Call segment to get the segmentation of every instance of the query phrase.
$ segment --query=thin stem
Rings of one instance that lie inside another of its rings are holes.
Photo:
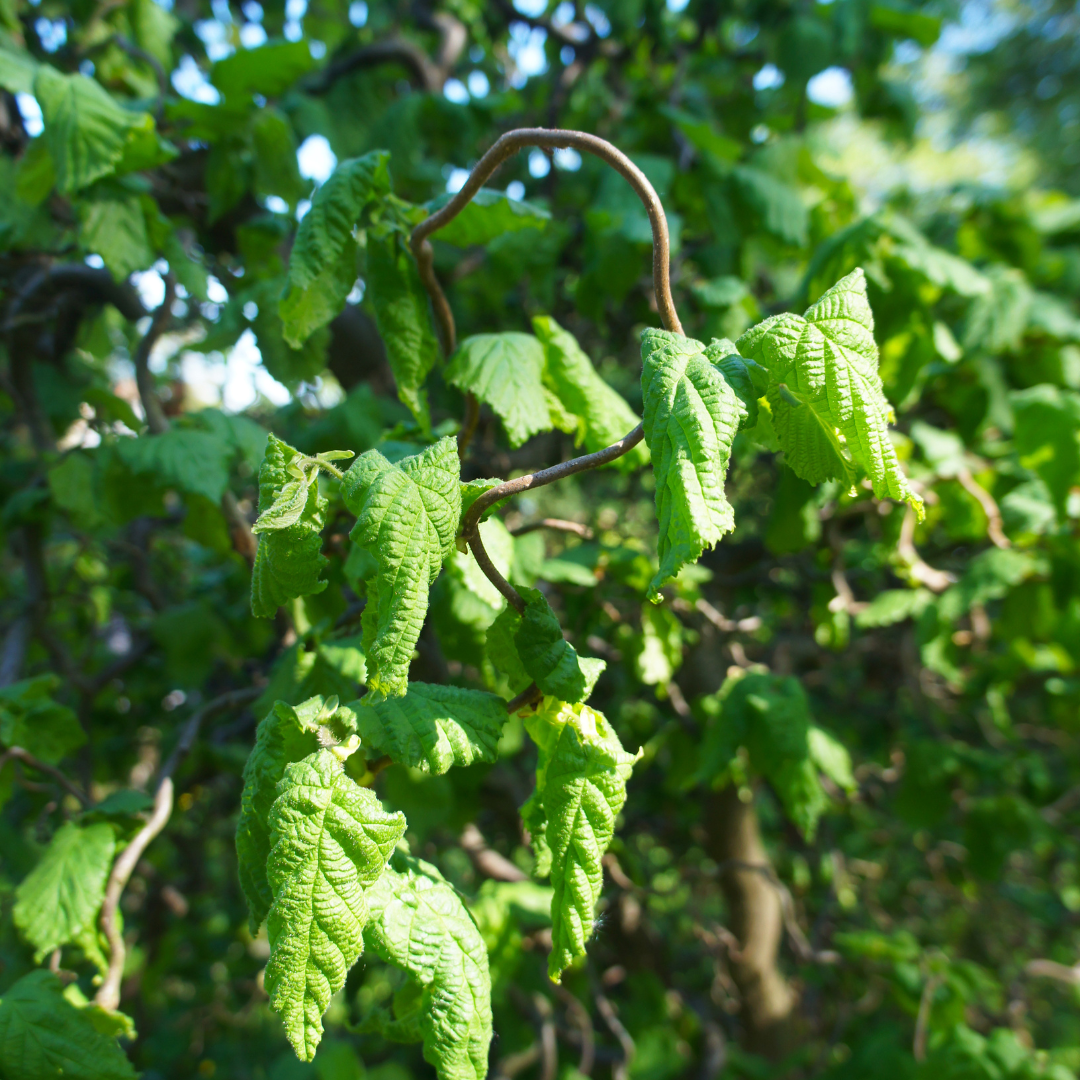
[[[478,531],[467,539],[473,555],[484,574],[519,614],[524,614],[527,605],[522,597],[493,564],[483,544]]]
[[[84,808],[90,807],[92,801],[88,795],[59,769],[41,761],[28,751],[18,746],[13,746],[0,756],[0,772],[9,760],[17,760],[29,767],[53,778],[79,801]]]
[[[628,452],[644,438],[644,427],[640,424],[617,442],[597,452],[567,461],[543,470],[506,481],[483,493],[475,500],[462,520],[461,536],[470,541],[475,533],[482,514],[492,505],[510,496],[548,484],[579,472],[595,468],[614,460]]]
[[[109,944],[110,952],[107,974],[95,997],[95,1003],[108,1010],[116,1010],[120,1002],[120,987],[126,955],[126,947],[117,919],[121,895],[138,861],[149,844],[163,829],[171,814],[173,803],[173,782],[167,775],[158,787],[151,817],[124,850],[114,864],[109,878],[101,911],[100,924]]]
[[[528,706],[538,704],[543,697],[543,693],[534,682],[518,695],[508,701],[506,704],[508,714],[512,714]]]
[[[137,346],[133,359],[137,387],[150,434],[161,434],[169,429],[170,424],[162,409],[148,364],[150,353],[171,319],[171,309],[175,293],[175,277],[170,273],[165,276],[165,293],[162,303],[153,313],[150,327]]]
[[[463,459],[477,428],[480,416],[479,402],[475,394],[471,391],[467,391],[465,397],[465,412],[461,429],[458,434],[458,450],[459,458]]]
[[[683,331],[671,295],[669,274],[670,242],[667,221],[660,199],[644,174],[628,157],[606,140],[585,132],[538,128],[522,128],[505,133],[483,156],[460,191],[441,209],[420,223],[412,233],[411,245],[440,322],[450,329],[444,338],[452,344],[454,338],[452,314],[432,269],[432,253],[427,238],[454,218],[471,200],[484,183],[506,159],[526,147],[533,146],[550,149],[575,148],[595,155],[610,165],[626,178],[644,205],[649,217],[653,236],[653,279],[659,313],[665,328],[680,335]]]
[[[539,520],[525,524],[509,530],[512,536],[521,536],[537,530],[544,529],[574,534],[586,540],[591,540],[594,535],[593,530],[586,525],[564,519],[550,518],[544,518]]]

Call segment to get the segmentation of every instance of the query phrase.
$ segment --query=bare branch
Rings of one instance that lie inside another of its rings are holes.
[[[1080,985],[1080,964],[1069,966],[1045,959],[1037,959],[1029,962],[1025,965],[1024,971],[1028,976],[1035,977],[1049,978],[1075,986]]]
[[[477,530],[467,539],[474,557],[480,568],[485,575],[518,613],[523,614],[527,608],[524,600],[514,587],[510,584],[492,562],[485,548]]]
[[[165,276],[165,293],[162,303],[153,313],[151,324],[136,348],[133,358],[137,386],[150,434],[161,434],[169,429],[170,424],[162,409],[148,365],[149,357],[153,347],[167,327],[171,317],[171,309],[175,296],[175,276],[171,272]]]
[[[10,760],[16,760],[33,769],[46,775],[50,776],[76,798],[84,808],[89,807],[92,803],[90,797],[76,784],[72,781],[59,769],[41,761],[28,751],[18,746],[12,746],[0,756],[0,772]]]
[[[574,534],[586,540],[593,539],[594,534],[592,529],[588,526],[567,520],[554,518],[544,518],[537,521],[525,524],[509,531],[514,536],[521,536],[540,529],[547,529]]]
[[[528,880],[528,876],[517,866],[498,852],[491,849],[475,824],[469,823],[462,832],[459,842],[463,850],[468,854],[476,869],[490,878],[501,881],[512,882]]]
[[[991,494],[976,481],[969,470],[964,469],[956,474],[956,478],[963,488],[974,498],[979,502],[987,518],[987,534],[992,543],[998,548],[1005,549],[1011,547],[1011,542],[1005,534],[1003,528],[1003,523],[999,507]]]
[[[535,706],[542,699],[543,694],[534,682],[518,695],[507,702],[507,712],[511,715],[529,706]]]
[[[262,691],[257,687],[250,687],[224,693],[204,705],[189,718],[182,729],[176,745],[161,768],[159,775],[159,783],[174,775],[177,769],[194,745],[202,724],[207,717],[230,707],[249,703],[259,696]]]
[[[632,1037],[620,1020],[613,1005],[600,989],[598,985],[594,985],[593,994],[598,1010],[609,1029],[619,1042],[623,1052],[623,1060],[612,1065],[612,1080],[628,1080],[630,1068],[636,1053],[636,1047]]]
[[[929,1027],[933,998],[937,990],[944,980],[943,976],[939,974],[934,974],[926,981],[920,1000],[913,1042],[913,1055],[916,1061],[922,1063],[926,1058],[926,1048],[929,1032]]]
[[[914,532],[916,521],[915,512],[909,507],[906,511],[897,548],[897,553],[905,563],[912,578],[935,592],[941,593],[956,580],[953,574],[930,567],[919,555],[914,545]]]

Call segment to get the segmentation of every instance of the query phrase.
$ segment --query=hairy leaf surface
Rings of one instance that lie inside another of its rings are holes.
[[[838,282],[801,316],[786,314],[776,315],[744,334],[737,343],[740,353],[760,362],[770,373],[769,399],[774,426],[789,467],[812,484],[831,478],[851,481],[853,461],[866,472],[878,497],[908,502],[921,516],[923,503],[911,488],[890,441],[888,428],[891,411],[884,395],[878,369],[878,351],[873,335],[873,317],[866,295],[865,275],[860,268]]]
[[[13,916],[15,924],[34,949],[38,960],[56,948],[72,941],[93,924],[102,902],[116,844],[113,826],[104,822],[83,827],[69,820],[56,832],[40,861],[17,888]]]
[[[585,700],[606,665],[604,661],[592,658],[580,657],[576,650],[564,637],[561,626],[545,596],[538,589],[522,588],[520,592],[527,606],[514,633],[514,640],[522,666],[545,694],[573,702]]]
[[[326,499],[320,496],[317,483],[308,484],[303,509],[295,522],[284,528],[276,528],[261,534],[252,575],[251,602],[253,615],[269,618],[275,614],[278,607],[294,598],[322,592],[327,583],[319,578],[328,560],[321,553],[322,544],[321,531],[325,522]],[[297,481],[286,469],[299,452],[270,433],[259,475],[259,510],[261,515],[270,513],[288,485]]]
[[[377,449],[364,452],[346,473],[341,492],[347,508],[358,517],[350,539],[366,548],[375,558],[379,569],[368,583],[368,600],[363,617],[370,690],[380,696],[402,696],[406,690],[409,664],[427,612],[429,590],[454,544],[461,508],[460,467],[455,438],[447,437],[420,453],[392,464]]]
[[[650,596],[656,600],[660,586],[673,579],[682,567],[697,560],[705,548],[713,546],[734,527],[734,513],[723,490],[733,440],[747,409],[712,361],[724,358],[722,346],[708,351],[700,342],[661,330],[647,329],[642,336],[644,415],[645,438],[651,452],[656,485],[655,500],[659,524],[659,568],[650,585]]]
[[[406,696],[365,704],[364,699],[354,704],[358,733],[365,748],[390,757],[395,762],[440,775],[453,766],[468,766],[476,761],[496,761],[498,741],[506,718],[505,702],[498,695],[454,686],[410,682]]]
[[[385,960],[405,970],[424,987],[418,1012],[424,1059],[434,1066],[440,1080],[482,1080],[487,1075],[488,1055],[492,1036],[491,985],[486,946],[472,918],[455,891],[431,865],[398,853],[393,854],[389,868],[367,894],[371,917],[364,934],[370,948]]]
[[[282,1017],[289,1039],[300,1059],[311,1061],[322,1036],[322,1018],[334,993],[341,989],[349,970],[363,950],[363,929],[368,917],[365,893],[379,878],[394,847],[406,829],[404,814],[386,814],[375,794],[346,777],[340,761],[330,750],[322,749],[301,761],[287,765],[269,816],[272,843],[266,869],[274,899],[267,920],[271,952],[264,979],[271,1005]]]
[[[626,800],[626,784],[637,756],[626,753],[613,729],[602,714],[583,704],[572,705],[547,697],[536,713],[525,718],[525,726],[539,748],[536,788],[522,812],[533,838],[547,851],[538,852],[538,862],[549,865],[554,894],[552,901],[552,946],[548,967],[549,975],[555,983],[576,957],[584,956],[586,943],[593,932],[595,907],[603,885],[602,858],[613,837],[615,820]]]
[[[93,1006],[81,1009],[75,1007],[65,997],[60,979],[51,972],[39,969],[24,976],[7,989],[0,1001],[0,1074],[7,1080],[37,1080],[62,1076],[71,1080],[135,1080],[135,1070],[113,1036],[102,1032],[94,1022],[104,1012]]]

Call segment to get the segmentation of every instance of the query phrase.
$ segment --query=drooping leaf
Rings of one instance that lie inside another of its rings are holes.
[[[64,1077],[70,1080],[135,1080],[136,1072],[113,1035],[101,1032],[95,1022],[99,1011],[92,1007],[78,1009],[66,999],[60,979],[51,972],[39,969],[24,976],[8,989],[0,1000],[0,1069],[5,1080],[43,1080],[47,1077]]]
[[[486,946],[472,918],[455,891],[431,865],[398,852],[391,857],[389,868],[367,893],[371,916],[364,937],[373,952],[409,973],[423,988],[417,1016],[425,1060],[434,1066],[439,1080],[485,1080],[492,1032],[491,985]]]
[[[115,847],[115,834],[111,824],[99,823],[84,827],[68,821],[57,831],[40,861],[17,888],[13,916],[15,924],[25,938],[34,948],[38,960],[56,948],[72,941],[93,924],[102,901]]]
[[[162,485],[205,497],[214,503],[219,501],[228,484],[228,469],[232,449],[217,436],[209,432],[174,426],[162,434],[118,441],[117,446],[121,458],[133,472],[154,476]]]
[[[145,216],[140,199],[133,197],[95,199],[80,204],[81,215],[80,244],[86,252],[100,255],[108,269],[118,278],[125,278],[135,271],[146,269],[154,263],[156,257],[147,233]]]
[[[544,229],[552,216],[549,212],[531,203],[513,199],[504,193],[482,187],[460,213],[434,235],[438,240],[460,247],[484,245],[502,235],[524,229]],[[429,206],[433,213],[444,205],[453,197],[447,194],[433,201]]]
[[[34,79],[34,95],[40,104],[44,121],[44,138],[54,164],[59,189],[66,194],[74,193],[113,171],[122,154],[130,129],[140,123],[145,114],[126,111],[98,82],[81,74],[63,75],[48,64],[38,66]]]
[[[489,405],[501,419],[512,447],[517,447],[539,432],[551,430],[553,423],[543,382],[545,355],[541,343],[531,335],[514,332],[474,335],[461,342],[444,372],[446,380],[463,391],[471,391],[481,401]]]
[[[75,713],[69,708],[53,700],[52,695],[61,685],[61,679],[52,673],[33,677],[0,688],[0,744],[10,747],[19,745],[47,764],[55,764],[86,742],[86,734]]]
[[[29,53],[23,50],[5,46],[0,48],[0,86],[12,94],[23,93],[33,93],[33,83],[39,64]]]
[[[506,720],[505,702],[496,695],[454,686],[411,682],[404,697],[392,698],[366,705],[361,701],[353,706],[357,720],[357,730],[365,749],[388,755],[395,762],[441,775],[452,766],[466,766],[478,761],[495,761],[502,728]]]
[[[287,765],[269,816],[271,844],[266,871],[274,898],[267,921],[271,951],[264,980],[272,1007],[281,1015],[289,1039],[300,1060],[311,1061],[322,1036],[322,1018],[333,996],[344,984],[346,975],[363,950],[363,930],[369,915],[364,893],[377,882],[406,825],[403,813],[387,814],[372,791],[360,787],[344,773],[341,762],[329,749],[322,749],[301,761]]]
[[[700,702],[707,719],[696,778],[719,787],[731,781],[730,771],[740,747],[746,748],[752,770],[769,781],[789,817],[809,840],[814,835],[820,817],[829,806],[829,799],[821,784],[819,772],[849,791],[853,785],[850,760],[845,748],[830,735],[813,725],[807,696],[797,678],[753,673],[728,679],[717,694]]]
[[[240,883],[246,898],[253,934],[265,920],[273,898],[266,871],[266,864],[270,849],[269,813],[286,766],[315,752],[318,748],[318,719],[323,707],[322,698],[316,698],[294,708],[282,701],[276,702],[257,728],[255,742],[243,771],[244,785],[236,834],[236,845]]]
[[[364,614],[364,630],[370,690],[380,696],[402,696],[406,690],[409,664],[427,612],[429,591],[454,543],[460,516],[460,466],[455,438],[446,437],[430,448],[392,465],[378,450],[367,450],[346,472],[341,494],[348,509],[358,517],[350,538],[371,552],[379,568],[368,584],[368,599]]]
[[[724,485],[732,443],[746,408],[713,362],[713,352],[722,353],[724,349],[707,349],[700,342],[661,330],[647,329],[642,336],[644,415],[645,438],[651,452],[656,485],[655,498],[659,527],[659,568],[650,586],[650,597],[656,600],[660,586],[674,578],[682,567],[697,560],[705,548],[713,546],[734,527],[734,513],[725,496]]]
[[[307,485],[307,497],[300,518],[288,527],[265,532],[260,537],[252,574],[251,604],[253,615],[272,618],[279,606],[294,598],[322,592],[327,583],[319,578],[327,560],[321,552],[326,499],[320,496],[317,482]],[[259,475],[259,515],[270,512],[286,486],[296,480],[288,471],[288,466],[299,453],[270,433]]]
[[[340,162],[330,177],[314,194],[311,207],[300,222],[290,255],[288,276],[279,309],[287,342],[297,349],[317,329],[330,321],[344,308],[346,298],[355,284],[357,247],[353,232],[367,206],[390,192],[389,152],[377,150],[360,157]]]
[[[369,235],[367,255],[367,284],[378,327],[396,383],[399,397],[425,429],[430,427],[426,392],[423,388],[427,376],[439,359],[439,346],[434,333],[427,295],[423,288],[416,265],[403,235],[395,229],[383,236]]]
[[[539,709],[525,720],[525,726],[539,748],[536,788],[522,814],[535,839],[539,832],[546,850],[554,893],[552,900],[552,948],[547,969],[555,983],[575,958],[583,956],[593,930],[595,909],[603,884],[602,858],[613,837],[615,820],[626,799],[626,784],[638,755],[627,754],[604,715],[584,704],[571,705],[554,698],[546,698]]]
[[[769,397],[773,423],[788,465],[799,475],[813,484],[832,477],[849,482],[856,464],[866,472],[878,497],[908,502],[921,516],[923,502],[910,486],[889,437],[890,408],[885,398],[878,370],[878,351],[873,335],[873,317],[866,295],[865,274],[858,268],[831,288],[800,317],[791,313],[774,316],[744,334],[736,344],[740,353],[761,363],[770,373]]]
[[[289,88],[303,75],[313,67],[313,59],[307,40],[292,42],[278,40],[253,49],[241,49],[212,65],[209,79],[224,95],[229,105],[233,106],[249,104],[251,95],[260,94],[267,98],[276,97]]]
[[[534,332],[545,350],[544,382],[558,398],[567,411],[578,418],[576,443],[590,453],[603,449],[625,436],[637,426],[640,420],[622,396],[606,383],[596,371],[591,361],[571,334],[548,316],[538,316],[533,319]],[[648,461],[648,450],[644,443],[639,444],[614,462],[623,471],[634,471]]]
[[[579,656],[575,648],[564,638],[561,626],[545,596],[538,589],[522,588],[520,592],[527,605],[514,634],[514,641],[522,665],[530,677],[545,694],[573,703],[585,700],[606,664],[601,660]]]

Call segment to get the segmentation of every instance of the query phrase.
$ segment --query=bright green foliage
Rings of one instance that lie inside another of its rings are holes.
[[[367,893],[371,918],[365,930],[365,939],[373,952],[409,973],[423,988],[417,1019],[425,1060],[435,1067],[439,1080],[485,1080],[492,1033],[491,986],[486,945],[473,920],[458,895],[433,866],[396,852],[383,876]]]
[[[154,256],[147,230],[143,205],[138,198],[128,196],[121,198],[101,198],[85,204],[80,230],[80,242],[84,250],[100,255],[108,269],[119,278],[125,278],[134,271],[145,268],[154,262]]]
[[[48,764],[55,764],[85,743],[86,735],[73,710],[55,701],[52,696],[62,686],[59,676],[49,674],[22,680],[0,689],[0,744],[8,747],[19,746]]]
[[[789,817],[809,839],[830,802],[818,775],[823,774],[849,793],[855,789],[848,752],[832,736],[813,725],[808,702],[800,683],[794,678],[760,674],[748,674],[737,678],[729,677],[716,695],[702,700],[701,707],[708,719],[696,778],[720,786],[739,778],[737,754],[740,747],[746,748],[753,771],[766,778],[779,797]]]
[[[62,1076],[71,1080],[134,1080],[136,1072],[112,1035],[101,1031],[96,1022],[103,1015],[97,1007],[77,1008],[68,1001],[59,978],[51,972],[38,969],[26,975],[4,992],[0,1002],[0,1074],[7,1080],[37,1080]]]
[[[543,383],[545,360],[544,350],[539,341],[531,335],[515,332],[474,335],[462,341],[448,363],[444,376],[448,382],[464,391],[471,391],[481,401],[491,406],[502,421],[511,447],[518,447],[534,435],[551,429],[554,425],[549,405],[549,395]]]
[[[265,455],[259,474],[259,513],[269,515],[266,531],[260,537],[251,583],[251,607],[254,615],[269,618],[274,615],[278,607],[293,598],[315,594],[326,588],[326,582],[319,579],[327,560],[321,553],[326,500],[319,494],[317,481],[308,483],[305,503],[298,518],[286,526],[278,527],[273,524],[275,519],[287,520],[284,510],[272,511],[280,498],[282,505],[291,504],[290,496],[297,490],[285,487],[300,481],[290,469],[298,455],[296,449],[269,434]]]
[[[711,547],[735,527],[734,513],[725,495],[724,484],[733,440],[746,408],[712,361],[729,354],[724,349],[715,357],[700,342],[664,331],[648,329],[642,336],[644,415],[645,440],[650,449],[656,481],[655,499],[659,528],[659,568],[649,589],[655,600],[662,585],[674,578],[682,567],[697,560],[706,547]]]
[[[432,324],[428,299],[404,235],[395,228],[382,234],[370,233],[368,239],[367,258],[368,288],[378,327],[397,386],[399,398],[407,405],[423,428],[430,429],[427,398],[423,385],[428,374],[438,361],[439,349]]]
[[[366,208],[390,192],[389,153],[377,149],[361,157],[341,162],[327,181],[314,194],[310,208],[301,221],[291,250],[285,293],[279,305],[286,341],[297,348],[315,331],[337,315],[356,280],[357,245],[352,233]]]
[[[68,821],[54,835],[42,859],[18,887],[13,915],[16,926],[34,949],[38,961],[57,947],[70,943],[93,926],[103,898],[115,848],[115,834],[112,825],[101,823],[83,826]]]
[[[578,418],[576,443],[590,453],[600,450],[622,438],[637,426],[639,419],[622,396],[606,383],[596,371],[591,361],[573,336],[549,316],[536,316],[532,321],[535,334],[543,346],[545,359],[544,384],[553,392],[568,412]],[[647,447],[640,443],[628,453],[617,459],[614,464],[625,471],[633,471],[646,464],[648,457]]]
[[[773,424],[788,466],[811,484],[834,478],[850,481],[856,464],[866,472],[878,497],[906,501],[922,515],[922,500],[911,489],[889,437],[888,426],[891,415],[878,372],[878,351],[873,335],[874,321],[866,294],[865,276],[861,269],[849,274],[825,293],[802,317],[790,313],[774,316],[742,336],[736,344],[740,353],[761,363],[770,374],[768,397]]]
[[[236,843],[239,877],[248,907],[252,929],[255,933],[267,916],[273,897],[265,869],[270,849],[269,814],[287,765],[306,757],[318,750],[318,719],[323,707],[322,698],[314,698],[295,708],[281,701],[275,703],[269,713],[257,726],[255,742],[244,768],[244,785],[236,834]]]
[[[386,814],[374,793],[355,784],[343,771],[340,760],[330,750],[322,749],[301,761],[287,765],[270,813],[271,846],[266,869],[274,899],[267,920],[271,952],[264,979],[272,1007],[281,1015],[290,1041],[300,1059],[311,1061],[322,1035],[322,1015],[363,949],[363,929],[368,917],[365,892],[377,881],[406,826],[403,814]]]
[[[165,486],[175,487],[181,491],[203,496],[216,503],[227,487],[230,449],[217,435],[203,431],[174,427],[152,438],[126,439],[119,442],[118,447],[121,458],[133,472],[154,476]]]
[[[363,700],[355,704],[357,731],[369,758],[384,753],[395,762],[440,775],[454,765],[466,766],[478,761],[495,761],[501,729],[506,719],[506,709],[502,699],[493,694],[454,686],[411,682],[405,696],[366,704]]]
[[[484,245],[505,234],[525,229],[544,229],[551,218],[550,213],[534,204],[513,199],[503,193],[491,189],[481,188],[465,208],[435,235],[439,241],[461,247]],[[445,205],[452,196],[445,195],[429,203],[432,213]]]
[[[536,788],[522,812],[535,842],[547,850],[538,854],[538,873],[549,864],[554,894],[552,900],[552,947],[548,964],[549,975],[556,983],[575,958],[585,955],[585,946],[593,930],[595,907],[603,885],[602,858],[613,837],[615,821],[626,799],[626,784],[637,756],[626,753],[613,729],[602,714],[583,704],[572,705],[547,697],[535,714],[526,718],[526,727],[539,749]]]
[[[427,612],[428,592],[453,546],[460,517],[460,464],[454,438],[447,437],[422,452],[393,464],[376,450],[366,451],[347,471],[342,486],[342,496],[348,509],[358,517],[350,538],[374,555],[379,569],[368,582],[368,600],[364,615],[365,650],[368,662],[370,691],[381,696],[402,696],[406,691],[409,664]]]
[[[546,695],[574,702],[586,700],[605,665],[603,661],[579,656],[574,647],[564,639],[561,626],[545,596],[537,589],[523,588],[520,592],[527,605],[514,632],[514,640],[522,666],[529,676]]]
[[[95,81],[80,74],[62,75],[49,65],[40,65],[34,79],[34,94],[40,104],[45,124],[44,137],[55,167],[58,187],[64,194],[72,194],[113,171],[122,154],[131,129],[142,122],[145,114],[124,110],[109,93]]]
[[[1060,516],[1064,516],[1065,505],[1069,492],[1080,476],[1080,394],[1047,385],[1040,385],[1012,394],[1012,404],[1016,422],[1015,441],[1023,463],[1034,470],[1045,482]]]

